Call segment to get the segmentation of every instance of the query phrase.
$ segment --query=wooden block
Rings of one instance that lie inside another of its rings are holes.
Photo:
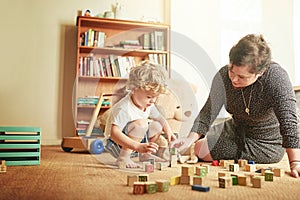
[[[212,163],[213,166],[219,166],[219,161],[217,160],[213,160]]]
[[[274,176],[279,177],[283,177],[285,172],[284,171],[283,169],[279,168],[275,168],[271,170],[274,172]]]
[[[248,161],[248,164],[250,164],[254,165],[256,163],[253,161]]]
[[[252,184],[254,188],[261,188],[262,186],[262,181],[263,181],[261,177],[259,176],[254,176],[252,179]]]
[[[208,186],[194,185],[192,185],[192,190],[194,190],[204,192],[208,192],[210,189],[210,187]]]
[[[245,167],[246,164],[248,164],[248,161],[244,159],[239,159],[238,161],[239,167]]]
[[[227,171],[219,171],[218,174],[218,178],[223,177],[228,177],[232,175]]]
[[[209,173],[210,169],[210,165],[206,164],[200,164],[200,166],[202,166],[206,168],[207,173]]]
[[[127,186],[133,186],[134,182],[137,182],[138,180],[138,176],[136,175],[127,175]]]
[[[158,180],[156,181],[157,187],[157,191],[160,192],[167,192],[169,189],[170,182],[166,180]]]
[[[170,148],[170,155],[177,155],[177,149],[173,147],[174,148]]]
[[[145,192],[145,182],[134,182],[133,187],[133,194],[144,194]]]
[[[154,172],[154,165],[152,164],[146,164],[145,167],[145,172],[152,173],[150,172]]]
[[[238,183],[238,181],[237,176],[231,176],[232,180],[232,185],[237,185]]]
[[[232,177],[221,177],[217,180],[219,180],[219,187],[222,188],[227,188],[232,186]]]
[[[207,168],[200,166],[196,166],[196,175],[203,177],[205,177],[207,174]]]
[[[193,185],[202,185],[203,180],[201,176],[193,176]]]
[[[151,194],[158,192],[157,191],[158,186],[157,186],[156,182],[147,182],[145,183],[146,193]]]
[[[169,163],[167,162],[158,162],[160,163],[156,162],[156,165],[159,170],[166,170],[169,165]]]
[[[0,173],[5,173],[7,170],[6,161],[4,160],[0,160]]]
[[[271,181],[272,183],[273,180],[274,172],[273,172],[269,170],[267,170],[266,172],[265,170],[264,178],[265,176],[265,181]]]
[[[149,179],[149,175],[147,174],[140,174],[138,177],[138,181],[141,182],[147,182]]]
[[[234,172],[238,172],[239,170],[239,165],[237,164],[229,164],[229,171]]]
[[[185,184],[183,185],[187,184],[187,185],[191,184],[191,176],[182,176],[184,175],[180,176],[180,184]]]
[[[181,175],[184,176],[190,176],[194,175],[195,171],[194,173],[194,166],[182,166],[181,169]]]
[[[246,164],[245,167],[245,171],[252,172],[253,172],[257,169],[256,168],[255,164]]]
[[[247,185],[247,177],[243,175],[238,175],[237,179],[238,177],[238,185],[245,186]]]
[[[171,186],[176,185],[178,185],[180,182],[180,176],[174,176],[170,178],[170,184]]]

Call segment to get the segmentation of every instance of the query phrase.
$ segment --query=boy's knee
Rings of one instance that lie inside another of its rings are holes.
[[[138,120],[136,120],[130,123],[128,127],[128,135],[130,135],[137,138],[143,138],[143,137],[146,133],[148,129],[148,120],[142,119]]]
[[[162,132],[162,126],[159,122],[155,121],[154,121],[150,123],[149,128],[150,137],[151,137],[157,134]]]

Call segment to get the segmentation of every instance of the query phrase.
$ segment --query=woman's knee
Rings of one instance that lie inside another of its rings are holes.
[[[206,137],[205,137],[201,139],[195,143],[194,151],[196,156],[201,159],[205,161],[211,161],[212,159],[209,148],[208,149],[208,145]]]

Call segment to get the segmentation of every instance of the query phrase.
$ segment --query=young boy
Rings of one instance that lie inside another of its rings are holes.
[[[107,141],[106,148],[113,156],[117,158],[117,162],[125,162],[127,168],[140,168],[138,164],[131,160],[131,155],[133,150],[145,155],[149,155],[158,151],[159,146],[156,142],[160,139],[162,130],[165,134],[168,142],[174,140],[175,136],[167,122],[159,112],[154,104],[158,96],[166,90],[167,73],[162,66],[154,64],[148,61],[144,61],[138,66],[132,68],[130,72],[126,87],[129,92],[128,94],[113,106],[110,116],[106,123],[105,134],[110,137]],[[143,143],[140,142],[145,138],[147,140]]]

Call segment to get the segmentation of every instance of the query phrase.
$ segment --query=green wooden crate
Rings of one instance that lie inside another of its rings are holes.
[[[6,160],[6,166],[33,165],[40,165],[41,135],[41,128],[37,127],[13,127],[9,126],[1,127],[0,125],[0,160]]]

